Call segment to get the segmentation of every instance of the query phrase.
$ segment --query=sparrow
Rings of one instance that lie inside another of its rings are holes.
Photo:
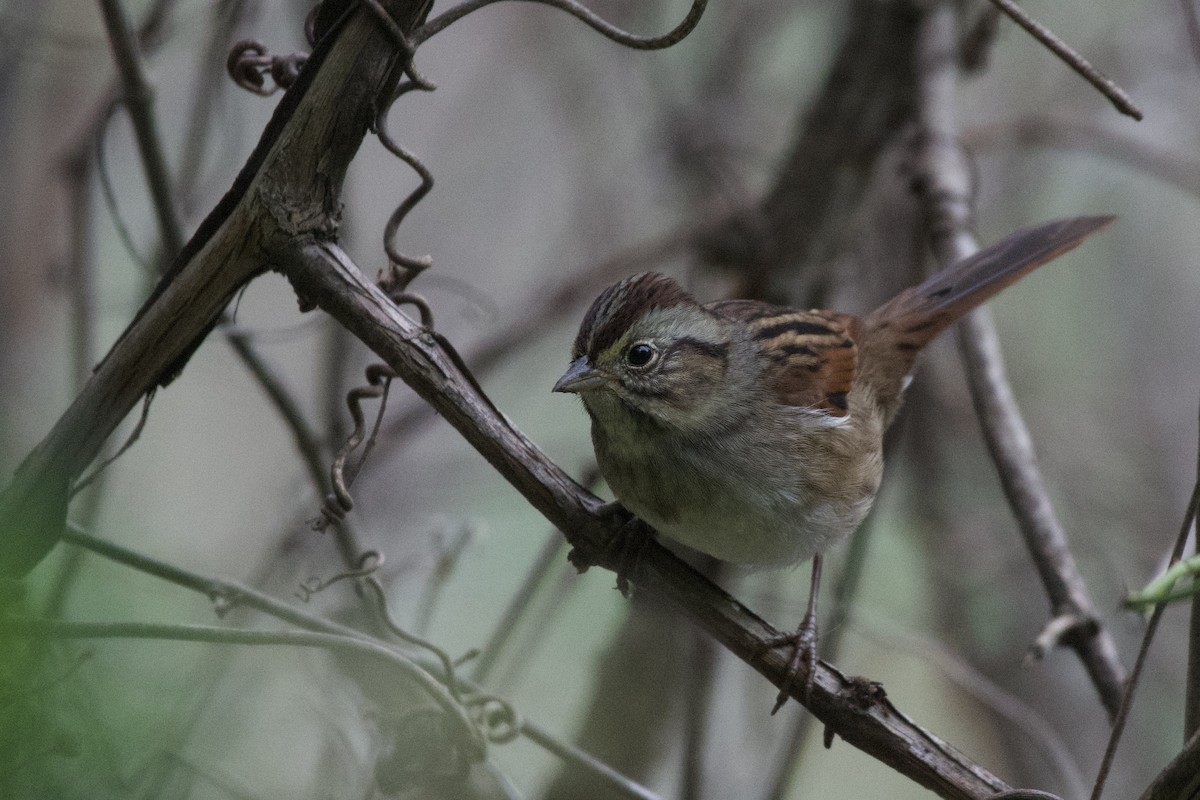
[[[809,606],[797,632],[767,643],[794,647],[788,675],[775,710],[784,703],[803,662],[808,690],[815,672],[816,606],[823,552],[856,529],[871,508],[883,475],[883,436],[897,413],[920,351],[947,327],[1009,285],[1111,223],[1114,216],[1075,217],[1016,232],[897,295],[863,318],[831,310],[797,310],[748,299],[700,303],[672,278],[652,272],[633,275],[604,290],[587,310],[572,347],[570,366],[552,390],[578,394],[591,420],[591,436],[599,469],[619,503],[664,536],[722,560],[743,566],[787,566],[813,559]]]

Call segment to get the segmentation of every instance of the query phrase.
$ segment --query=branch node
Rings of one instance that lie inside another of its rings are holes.
[[[1086,637],[1094,636],[1099,631],[1099,623],[1093,616],[1081,613],[1077,609],[1057,614],[1049,620],[1041,632],[1030,646],[1023,660],[1023,667],[1031,667],[1034,662],[1043,660],[1050,651],[1077,636],[1082,635]]]
[[[289,88],[295,81],[308,58],[308,54],[298,53],[271,56],[266,45],[256,40],[246,39],[238,42],[231,48],[226,61],[226,68],[229,75],[237,86],[260,96],[269,96],[280,90]],[[273,85],[267,85],[266,75],[272,77]]]

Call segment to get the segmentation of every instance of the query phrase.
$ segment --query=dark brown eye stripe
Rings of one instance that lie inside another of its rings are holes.
[[[723,361],[727,358],[728,350],[728,345],[724,343],[712,342],[707,342],[691,337],[682,337],[675,343],[676,347],[687,348],[694,350],[714,359]]]

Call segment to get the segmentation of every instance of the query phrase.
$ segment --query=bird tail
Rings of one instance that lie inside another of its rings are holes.
[[[1089,235],[1108,226],[1116,218],[1112,216],[1093,216],[1066,219],[1019,231],[932,276],[921,284],[905,290],[870,314],[864,322],[863,350],[860,356],[863,372],[873,372],[869,382],[876,387],[877,401],[886,406],[897,406],[904,382],[921,350],[935,337],[960,318],[1033,270],[1077,246]]]

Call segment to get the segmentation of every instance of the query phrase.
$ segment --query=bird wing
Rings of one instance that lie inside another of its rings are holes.
[[[849,412],[848,395],[854,383],[858,348],[856,340],[862,325],[854,315],[822,310],[802,311],[775,306],[764,302],[745,300],[727,300],[709,304],[707,308],[720,316],[747,324],[767,363],[768,380],[777,402],[781,405],[816,411],[835,418],[845,418]]]

